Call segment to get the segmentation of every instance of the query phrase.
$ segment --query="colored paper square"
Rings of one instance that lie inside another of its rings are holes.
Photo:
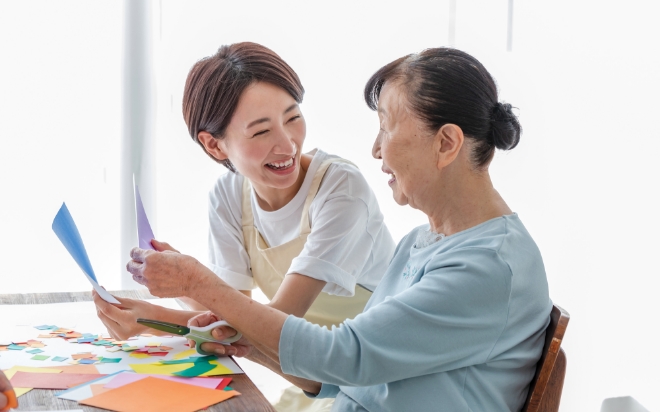
[[[68,359],[68,357],[55,356],[50,360],[60,362],[64,361]]]
[[[102,357],[100,361],[102,363],[118,363],[123,359],[121,358],[110,358]]]
[[[42,325],[38,326],[35,326],[36,329],[41,330],[53,330],[58,328],[57,326],[53,325]]]
[[[79,364],[83,364],[84,365],[89,364],[93,364],[97,362],[97,360],[93,359],[79,359]]]
[[[36,348],[35,349],[27,350],[26,353],[36,354],[44,352],[43,350]]]
[[[219,391],[151,377],[128,384],[104,393],[81,401],[79,403],[122,412],[158,412],[168,410],[183,412],[192,412],[203,409],[237,395],[236,391]]]
[[[143,353],[132,352],[129,356],[135,358],[141,359],[145,358],[149,358],[150,356],[149,354]]]
[[[35,355],[30,359],[35,360],[45,360],[49,358],[51,356],[45,355]]]

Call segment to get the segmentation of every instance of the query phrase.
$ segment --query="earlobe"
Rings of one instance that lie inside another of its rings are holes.
[[[198,140],[203,146],[207,152],[219,161],[226,160],[228,157],[222,148],[220,143],[220,139],[217,139],[209,133],[205,131],[198,132]]]

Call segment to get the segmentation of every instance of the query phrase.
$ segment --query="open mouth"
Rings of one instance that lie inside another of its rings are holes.
[[[389,186],[390,185],[396,181],[396,177],[394,173],[390,173],[390,178],[388,182]]]
[[[276,170],[285,170],[293,166],[294,162],[294,157],[291,157],[291,158],[285,161],[267,163],[266,166],[271,169]]]

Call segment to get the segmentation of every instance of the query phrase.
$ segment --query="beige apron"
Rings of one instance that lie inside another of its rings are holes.
[[[274,297],[290,267],[292,260],[301,253],[311,229],[309,222],[309,208],[318,191],[325,173],[330,165],[335,162],[353,164],[341,158],[332,158],[323,162],[319,167],[313,178],[303,209],[300,226],[300,236],[284,244],[270,248],[254,225],[254,219],[251,204],[251,186],[248,180],[244,178],[242,204],[242,223],[244,240],[249,257],[253,278],[258,286],[270,300]],[[330,328],[333,325],[338,325],[348,318],[353,318],[362,311],[372,293],[356,285],[354,297],[341,297],[321,292],[304,317],[308,321]],[[306,397],[301,390],[295,387],[286,389],[279,403],[274,406],[279,411],[330,411],[333,399],[312,400]]]

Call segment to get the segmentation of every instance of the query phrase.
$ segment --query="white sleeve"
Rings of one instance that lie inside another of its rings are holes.
[[[353,296],[358,277],[362,272],[368,260],[372,258],[372,249],[374,245],[374,237],[369,231],[370,210],[366,201],[373,193],[359,171],[348,171],[339,167],[331,176],[326,176],[320,190],[310,208],[311,230],[302,252],[293,260],[288,273],[297,273],[328,282],[322,291],[332,295]]]
[[[249,256],[244,246],[244,241],[242,229],[240,199],[236,198],[236,188],[225,179],[221,179],[209,194],[209,231],[208,240],[209,268],[224,281],[234,288],[240,290],[250,290],[256,287],[251,273]]]

